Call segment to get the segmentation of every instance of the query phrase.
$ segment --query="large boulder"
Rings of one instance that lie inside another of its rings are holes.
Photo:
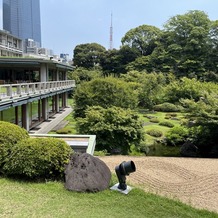
[[[186,142],[181,146],[180,153],[182,157],[198,157],[198,148],[192,143],[188,141]]]
[[[104,190],[108,188],[109,186],[110,181],[111,177],[111,173],[109,169],[105,163],[99,159],[89,154],[85,153],[75,153],[71,156],[69,164],[66,166],[65,175],[65,188],[72,191],[83,192],[96,192]]]

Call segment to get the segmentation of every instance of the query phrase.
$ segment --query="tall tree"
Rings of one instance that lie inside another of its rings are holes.
[[[99,44],[95,43],[88,43],[86,44],[81,44],[76,46],[74,50],[74,59],[73,57],[74,66],[81,67],[83,67],[89,69],[96,67],[100,64],[102,56],[106,50],[104,47]]]
[[[113,49],[114,50],[109,50],[105,52],[105,56],[103,56],[101,63],[102,69],[104,74],[107,75],[113,74],[117,76],[118,76],[123,73],[125,73],[127,72],[126,67],[129,63],[133,61],[140,55],[138,51],[138,50],[130,48],[131,47],[126,46],[122,46],[119,50]]]
[[[174,70],[178,76],[185,76],[193,74],[200,77],[202,72],[205,72],[206,68],[206,61],[208,52],[211,48],[209,41],[210,41],[209,35],[211,24],[211,22],[207,15],[202,11],[193,10],[183,15],[178,15],[171,18],[169,20],[164,26],[164,42],[168,55],[172,57],[173,65]]]
[[[208,70],[214,72],[218,78],[218,20],[214,21],[212,21],[209,35],[210,37],[210,39],[211,49],[207,51],[209,53],[208,60],[208,67],[207,65]],[[218,79],[215,80],[218,81]]]
[[[122,45],[126,45],[130,47],[131,48],[137,49],[141,54],[142,55],[150,55],[153,51],[156,46],[160,36],[161,32],[162,31],[158,28],[154,26],[146,25],[142,25],[140,26],[135,28],[128,31],[122,39],[122,41],[121,39]]]

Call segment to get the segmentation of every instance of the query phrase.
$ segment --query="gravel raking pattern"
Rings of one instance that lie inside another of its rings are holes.
[[[208,210],[218,212],[218,159],[178,158],[156,157],[141,157],[119,156],[104,156],[106,157],[98,157],[105,162],[111,171],[115,173],[115,167],[123,161],[127,161],[132,160],[136,166],[136,171],[127,177],[127,182],[141,188],[147,192],[151,192],[160,195],[179,200],[194,207]]]

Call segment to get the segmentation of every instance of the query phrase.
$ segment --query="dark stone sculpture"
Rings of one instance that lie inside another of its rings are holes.
[[[102,191],[108,188],[109,186],[110,181],[111,177],[111,173],[109,169],[105,163],[99,159],[89,154],[85,153],[74,153],[71,157],[69,164],[66,166],[65,173],[65,188],[72,191],[83,192],[95,192]]]

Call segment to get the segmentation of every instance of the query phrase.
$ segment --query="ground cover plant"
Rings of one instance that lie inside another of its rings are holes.
[[[118,192],[108,190],[97,193],[77,193],[68,191],[64,189],[63,183],[57,182],[35,183],[16,181],[3,178],[0,178],[0,217],[23,217],[21,218],[29,217],[62,217],[60,218],[69,217],[84,217],[95,218],[102,217],[115,218],[124,217],[128,218],[143,217],[153,218],[160,217],[166,217],[189,218],[187,217],[217,218],[218,214],[204,210],[195,209],[185,204],[162,197],[157,196],[153,194],[149,194],[137,188],[133,189],[128,195],[124,195]]]

